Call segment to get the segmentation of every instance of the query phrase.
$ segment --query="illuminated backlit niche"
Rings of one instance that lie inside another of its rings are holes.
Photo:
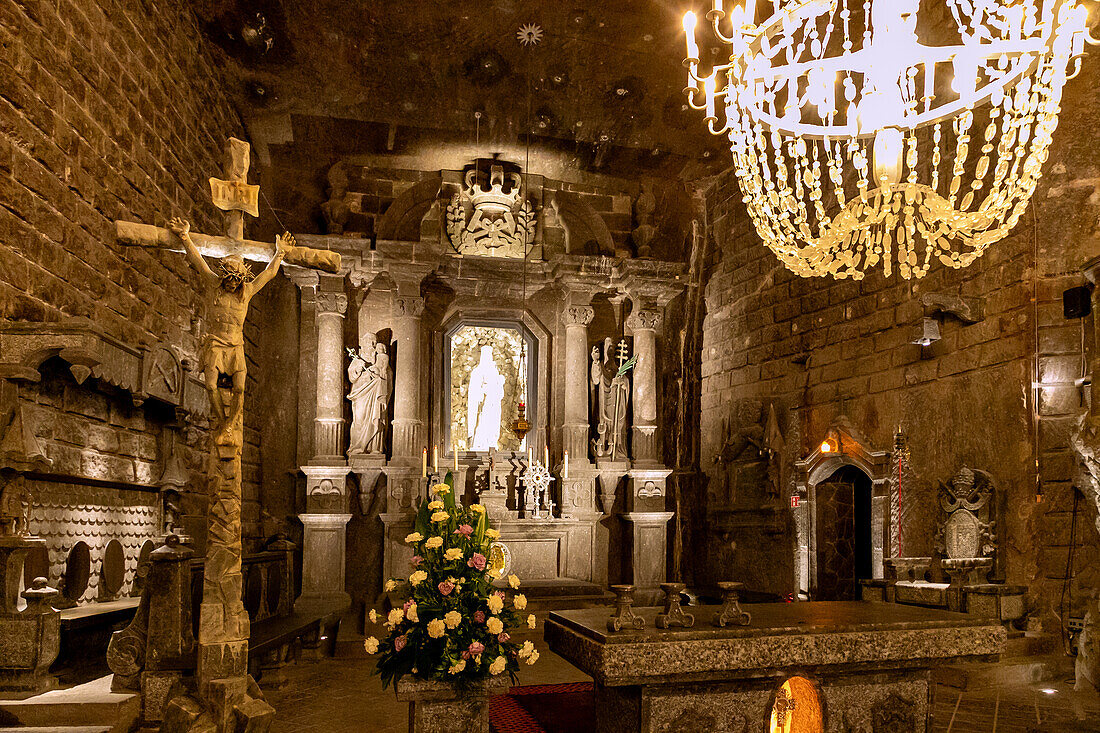
[[[447,333],[444,348],[450,389],[445,392],[444,414],[450,417],[446,423],[448,448],[453,447],[460,451],[520,451],[526,449],[525,441],[521,442],[511,428],[520,402],[526,402],[528,415],[533,414],[535,394],[528,377],[537,351],[537,343],[525,327],[517,323],[463,322]]]

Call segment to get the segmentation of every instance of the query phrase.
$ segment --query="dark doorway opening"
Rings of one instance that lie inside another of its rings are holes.
[[[872,482],[866,474],[852,466],[844,466],[816,485],[817,551],[817,600],[856,600],[859,596],[859,580],[872,578],[872,546],[871,513]]]

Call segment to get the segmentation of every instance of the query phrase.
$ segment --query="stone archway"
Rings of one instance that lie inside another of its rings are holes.
[[[845,416],[838,416],[816,440],[814,452],[795,463],[798,506],[794,511],[796,528],[795,565],[795,592],[799,598],[814,597],[818,586],[818,486],[845,467],[850,465],[864,474],[871,480],[870,516],[871,534],[871,578],[883,578],[884,548],[889,547],[889,452],[875,449],[851,424]]]

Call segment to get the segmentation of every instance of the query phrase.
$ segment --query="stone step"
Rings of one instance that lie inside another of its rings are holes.
[[[16,729],[24,732],[39,727],[43,729],[63,731],[63,733],[84,733],[83,728],[98,731],[111,731],[120,733],[131,730],[136,724],[141,714],[140,697],[135,693],[117,693],[110,690],[111,674],[90,682],[65,689],[54,690],[21,700],[0,700],[0,726],[23,726]]]
[[[950,665],[938,668],[933,671],[933,683],[963,691],[987,688],[1030,684],[1061,679],[1073,676],[1073,660],[1059,653],[1019,657],[1004,657],[1001,661],[994,663],[978,663]]]

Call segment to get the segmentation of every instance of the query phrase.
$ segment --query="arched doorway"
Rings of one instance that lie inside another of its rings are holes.
[[[859,580],[872,578],[872,537],[871,514],[872,481],[864,472],[852,465],[845,465],[815,486],[817,546],[817,590],[814,600],[857,600]]]
[[[795,554],[796,584],[794,589],[800,599],[859,598],[859,578],[883,578],[885,548],[890,547],[891,524],[889,518],[890,489],[888,452],[877,450],[854,428],[846,417],[839,415],[818,438],[813,452],[796,462],[795,496],[792,500],[796,535]],[[850,572],[845,566],[840,573],[833,562],[845,559],[851,563]],[[843,497],[838,513],[832,501]],[[842,577],[844,582],[836,582],[835,577]]]

